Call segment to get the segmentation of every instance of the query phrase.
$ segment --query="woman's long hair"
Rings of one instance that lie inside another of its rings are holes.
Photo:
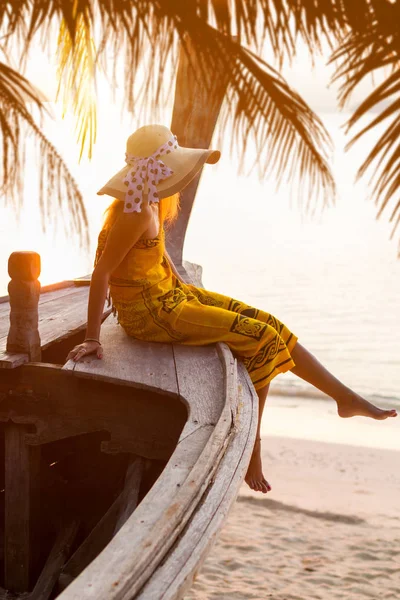
[[[159,205],[160,226],[165,225],[167,228],[171,226],[178,216],[180,204],[179,192],[169,197],[161,199]],[[104,218],[103,229],[110,230],[118,217],[123,212],[124,203],[120,200],[116,199],[105,209]]]

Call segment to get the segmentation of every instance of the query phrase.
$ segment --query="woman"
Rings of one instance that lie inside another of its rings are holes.
[[[259,420],[256,440],[245,480],[253,490],[267,493],[271,488],[262,473],[260,445],[260,430],[262,415],[270,381],[279,373],[289,370],[336,400],[339,417],[361,415],[380,420],[397,416],[396,411],[377,408],[344,385],[330,373],[297,341],[297,337],[280,321],[268,313],[226,296],[189,285],[182,280],[167,253],[164,244],[164,223],[172,222],[178,212],[178,192],[190,182],[206,162],[216,163],[220,155],[218,151],[182,148],[168,128],[156,124],[138,129],[127,141],[126,166],[110,180],[98,193],[112,195],[115,199],[108,210],[106,220],[100,235],[90,290],[86,340],[70,352],[68,358],[76,361],[93,352],[102,359],[103,350],[99,339],[102,313],[108,288],[120,323],[129,336],[142,340],[202,345],[223,341],[230,347],[234,355],[242,360],[255,387],[259,400]]]

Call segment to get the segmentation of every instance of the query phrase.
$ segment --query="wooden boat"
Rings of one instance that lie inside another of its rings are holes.
[[[89,357],[78,363],[61,364],[69,349],[82,340],[85,326],[88,288],[68,283],[41,293],[38,306],[35,255],[14,255],[10,269],[11,328],[7,335],[8,297],[0,305],[0,435],[4,436],[3,481],[0,508],[4,514],[3,552],[4,572],[0,597],[37,599],[156,600],[181,598],[191,584],[235,500],[249,462],[255,438],[258,412],[257,396],[243,364],[235,360],[226,344],[194,347],[171,344],[142,343],[126,336],[106,306],[103,313],[102,340],[107,351],[102,361]],[[200,268],[181,261],[183,240],[198,181],[194,182],[184,201],[188,203],[170,239],[170,252],[184,279],[199,285]],[[187,75],[181,63],[177,89]],[[185,143],[190,143],[190,127],[185,123]],[[175,115],[182,109],[176,100]],[[40,340],[37,332],[38,309]],[[173,128],[179,134],[179,122]],[[212,132],[216,118],[212,116]],[[211,142],[203,139],[198,145]]]
[[[84,362],[62,366],[36,363],[2,371],[0,383],[0,416],[5,438],[5,483],[6,489],[5,548],[7,587],[21,587],[21,576],[28,584],[38,568],[31,566],[37,535],[15,530],[22,515],[33,527],[42,512],[36,508],[40,494],[47,496],[44,505],[49,521],[48,532],[42,526],[41,552],[50,555],[37,584],[61,588],[70,583],[59,598],[180,598],[190,584],[236,496],[251,454],[257,418],[257,399],[243,365],[236,363],[225,344],[192,349],[186,346],[142,343],[129,339],[111,317],[107,317],[102,333],[107,354],[102,362],[88,357]],[[10,555],[24,558],[24,570],[7,563]],[[41,485],[37,485],[38,452],[42,449]],[[97,469],[103,469],[112,482],[107,484]],[[59,509],[64,497],[74,506]],[[93,494],[104,491],[100,504]],[[21,485],[30,492],[22,498]],[[47,597],[34,592],[32,598]]]

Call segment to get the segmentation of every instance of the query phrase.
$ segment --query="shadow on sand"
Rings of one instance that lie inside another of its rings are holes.
[[[347,515],[329,512],[321,512],[305,509],[292,505],[286,504],[282,502],[266,498],[258,498],[247,496],[238,496],[237,502],[244,502],[259,507],[263,506],[271,510],[282,510],[288,512],[303,514],[317,519],[321,519],[329,521],[338,522],[353,525],[358,525],[366,522],[365,520],[357,516]]]

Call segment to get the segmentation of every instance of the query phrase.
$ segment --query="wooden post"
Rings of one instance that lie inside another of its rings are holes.
[[[216,72],[215,67],[202,60],[188,39],[186,50],[181,46],[177,76],[171,130],[176,135],[181,146],[199,148],[209,148],[222,103],[227,89],[230,74],[227,70]],[[185,236],[196,193],[200,178],[201,172],[188,185],[181,193],[181,209],[178,217],[166,238],[167,250],[176,266],[182,266],[183,248]],[[223,64],[221,60],[221,70]]]
[[[8,272],[11,279],[8,288],[10,303],[10,327],[7,340],[7,352],[14,353],[25,353],[29,355],[29,360],[33,362],[41,361],[41,347],[38,329],[38,305],[40,293],[40,283],[38,279],[41,270],[40,255],[34,252],[15,252],[10,255],[8,263]]]
[[[5,587],[12,592],[23,592],[28,591],[31,581],[32,572],[35,567],[38,554],[38,549],[36,545],[36,532],[39,495],[40,446],[28,446],[25,442],[26,430],[24,426],[8,422],[5,428],[5,528],[4,543],[5,565]]]
[[[141,481],[144,465],[144,460],[142,457],[133,455],[130,460],[125,479],[124,487],[121,493],[113,503],[88,536],[70,559],[64,568],[59,578],[59,588],[63,590],[90,564],[109,542],[112,537],[117,533],[131,515],[137,506],[138,502]]]
[[[29,600],[48,600],[52,594],[54,588],[60,574],[61,570],[70,554],[71,547],[75,541],[79,528],[79,521],[71,521],[61,529],[44,567],[40,575],[33,591],[29,596]]]

